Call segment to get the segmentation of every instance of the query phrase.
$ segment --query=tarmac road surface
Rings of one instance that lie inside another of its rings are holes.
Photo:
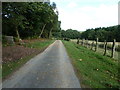
[[[3,88],[80,88],[80,84],[78,78],[76,76],[67,53],[63,44],[60,40],[57,40],[52,44],[42,53],[36,56],[30,60],[19,69],[10,77],[3,82],[2,85]]]

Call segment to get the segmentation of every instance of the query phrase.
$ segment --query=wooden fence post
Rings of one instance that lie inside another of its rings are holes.
[[[104,55],[103,53],[104,57],[106,55],[107,47],[107,41],[105,39],[104,44]]]
[[[106,44],[105,40],[104,43],[103,48],[105,48],[105,42]]]
[[[86,46],[88,49],[88,39],[86,39]]]
[[[91,48],[89,40],[88,41],[88,48]]]
[[[97,51],[98,47],[98,39],[97,37],[96,42],[95,51]]]
[[[79,44],[80,40],[79,42],[79,37],[77,40],[77,44]]]
[[[82,40],[81,38],[80,43],[82,46]]]
[[[94,40],[91,44],[91,50],[93,50],[94,44]]]
[[[112,48],[111,58],[114,58],[115,48],[115,44],[116,40],[114,38]]]
[[[84,41],[84,45],[86,48],[86,38]]]
[[[82,46],[84,46],[84,39],[82,39]]]

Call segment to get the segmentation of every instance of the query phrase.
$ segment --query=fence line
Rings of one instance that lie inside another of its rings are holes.
[[[95,51],[96,53],[98,50],[98,46],[99,38],[96,38],[96,40],[91,42],[92,43],[87,42],[90,40],[86,39],[87,40],[83,39],[82,40],[78,39],[77,41],[77,44],[81,44],[83,46],[87,48],[91,48],[90,49]],[[114,39],[112,43],[111,53],[110,57],[113,58],[114,58],[115,50],[116,46],[115,48],[116,44],[116,40]],[[105,56],[107,52],[107,49],[108,45],[107,47],[108,43],[105,39],[103,46],[104,51],[103,54]],[[95,48],[94,49],[94,47],[95,47]]]

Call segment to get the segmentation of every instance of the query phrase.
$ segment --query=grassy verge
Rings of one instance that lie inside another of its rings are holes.
[[[2,78],[4,79],[8,76],[13,72],[19,68],[29,60],[35,56],[35,54],[31,54],[33,55],[29,55],[24,58],[18,60],[5,63],[2,64]],[[33,42],[24,44],[25,47],[33,48],[37,48],[38,49],[43,50],[49,45],[55,41],[52,40],[48,40],[44,41],[41,41],[43,42],[37,41]]]
[[[36,48],[41,49],[46,47],[55,41],[53,40],[47,40],[43,41],[37,41],[29,43],[24,44],[25,47],[34,48]]]
[[[2,65],[2,78],[5,79],[7,75],[8,76],[9,75],[14,71],[24,64],[30,59],[34,56],[36,55],[32,55],[30,56],[26,56],[25,58],[15,61],[10,62],[3,64]]]
[[[120,87],[119,83],[118,83],[120,80],[118,78],[118,61],[110,58],[106,56],[103,56],[98,53],[94,53],[96,52],[90,50],[86,48],[76,44],[72,42],[63,41],[64,44],[69,55],[72,60],[73,65],[75,69],[76,73],[77,74],[79,79],[80,79],[81,87],[86,88],[84,87],[93,88],[116,88]]]

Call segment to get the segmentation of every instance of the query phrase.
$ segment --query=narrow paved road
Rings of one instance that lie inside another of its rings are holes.
[[[38,55],[29,61],[21,68],[16,72],[9,78],[3,82],[3,88],[80,88],[80,85],[77,77],[76,76],[67,54],[65,48],[63,44],[59,39],[52,44],[42,53]]]

